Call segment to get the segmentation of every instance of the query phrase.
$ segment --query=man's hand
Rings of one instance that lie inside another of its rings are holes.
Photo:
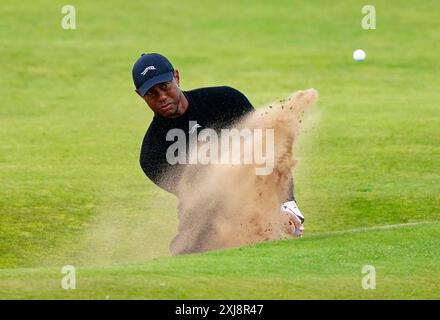
[[[286,228],[288,233],[294,236],[301,237],[304,233],[304,217],[300,211],[295,201],[288,201],[283,204],[280,209],[281,213],[288,216],[288,224],[289,224]]]

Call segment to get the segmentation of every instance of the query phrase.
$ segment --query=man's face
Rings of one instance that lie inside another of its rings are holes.
[[[177,70],[174,71],[174,77],[171,82],[160,83],[154,86],[148,90],[146,94],[142,97],[151,109],[156,113],[165,118],[174,118],[180,116],[179,110],[183,109],[182,108],[182,98],[183,94],[179,86],[179,74]]]

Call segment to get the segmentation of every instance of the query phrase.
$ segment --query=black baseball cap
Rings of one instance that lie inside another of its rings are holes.
[[[174,69],[172,65],[168,59],[162,55],[157,53],[143,53],[138,59],[133,66],[132,73],[133,81],[137,90],[141,96],[144,96],[149,89],[155,85],[160,83],[167,82],[172,80],[174,75],[173,73]]]

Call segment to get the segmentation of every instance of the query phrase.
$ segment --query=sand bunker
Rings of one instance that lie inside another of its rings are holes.
[[[265,175],[256,175],[257,164],[245,164],[227,165],[223,164],[190,166],[186,167],[178,187],[178,196],[180,201],[178,209],[179,226],[177,235],[171,243],[170,248],[172,254],[183,254],[244,245],[269,240],[282,239],[288,236],[288,232],[294,227],[288,223],[287,217],[279,212],[280,206],[287,195],[291,170],[295,165],[292,152],[293,144],[299,132],[299,126],[303,112],[309,108],[317,99],[317,90],[310,89],[297,92],[287,99],[269,105],[249,115],[240,124],[233,126],[238,128],[261,129],[274,129],[274,152],[272,156],[273,166],[272,173]],[[264,149],[266,136],[262,135],[262,139],[256,142]]]

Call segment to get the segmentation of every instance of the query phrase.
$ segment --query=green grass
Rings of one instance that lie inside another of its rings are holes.
[[[353,229],[440,220],[440,176],[438,168],[440,157],[440,83],[438,2],[373,1],[377,12],[377,30],[364,31],[360,28],[362,0],[334,4],[327,1],[225,1],[135,2],[109,1],[104,5],[88,1],[75,1],[78,30],[67,31],[60,28],[62,1],[15,2],[7,0],[0,7],[0,216],[0,298],[152,298],[439,298],[438,227],[437,223],[358,233],[319,235]],[[256,107],[301,88],[314,87],[320,91],[320,104],[306,117],[303,134],[295,149],[300,162],[295,173],[297,197],[307,220],[307,236],[300,241],[285,241],[207,254],[170,258],[167,247],[176,230],[176,199],[153,186],[143,175],[138,164],[139,147],[152,114],[133,92],[131,66],[141,52],[163,52],[180,71],[183,89],[226,84],[242,90]],[[72,293],[60,289],[60,268],[68,263],[78,267],[78,289]],[[360,287],[362,265],[371,263],[378,268],[377,290],[367,292]],[[350,55],[357,47],[366,50],[367,61],[355,64]]]
[[[282,241],[260,244],[255,246],[175,258],[162,258],[149,263],[124,265],[109,267],[85,267],[76,269],[76,290],[65,290],[61,288],[62,271],[56,268],[8,270],[0,271],[1,290],[0,295],[12,298],[46,299],[50,298],[65,299],[247,299],[251,297],[255,299],[402,299],[440,299],[439,286],[440,259],[438,254],[440,223],[365,232],[352,232],[313,236],[297,241]],[[362,286],[362,268],[365,264],[374,266],[376,274],[376,289],[366,291]]]

